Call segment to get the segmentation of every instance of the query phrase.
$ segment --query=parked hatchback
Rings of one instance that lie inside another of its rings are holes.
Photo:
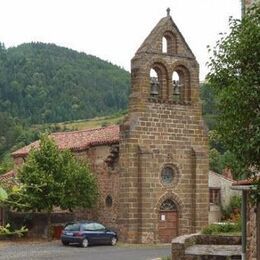
[[[82,246],[83,247],[88,247],[88,245],[93,244],[105,244],[116,245],[118,239],[117,237],[117,233],[106,228],[106,227],[99,223],[90,221],[85,221],[83,222],[79,222],[69,223],[67,224],[62,232],[61,239],[62,244],[66,246],[66,245],[73,244],[78,244]]]

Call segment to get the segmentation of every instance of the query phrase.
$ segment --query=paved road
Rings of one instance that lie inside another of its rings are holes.
[[[170,255],[170,245],[140,246],[141,245],[133,246],[121,245],[113,247],[111,246],[91,246],[87,248],[83,248],[75,246],[64,247],[57,241],[54,242],[28,243],[14,243],[2,244],[0,248],[0,259],[3,260],[15,259],[18,260],[29,260],[33,259],[42,260],[63,259],[72,260],[146,260],[157,259],[161,257]]]

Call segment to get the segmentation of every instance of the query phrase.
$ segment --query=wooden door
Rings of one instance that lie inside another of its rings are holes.
[[[160,211],[159,214],[159,221],[158,230],[159,238],[160,242],[165,243],[170,243],[173,238],[178,236],[178,216],[177,211],[176,211],[170,210],[172,211]]]

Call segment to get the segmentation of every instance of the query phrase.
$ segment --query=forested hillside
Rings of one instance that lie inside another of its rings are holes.
[[[57,46],[53,44],[35,43],[27,43],[14,48],[10,48],[6,49],[2,43],[0,47],[0,110],[20,119],[24,119],[28,122],[33,123],[42,123],[59,122],[71,120],[91,118],[100,115],[105,115],[113,113],[126,108],[127,104],[130,81],[130,74],[123,69],[110,63],[93,56],[77,52],[73,50]]]

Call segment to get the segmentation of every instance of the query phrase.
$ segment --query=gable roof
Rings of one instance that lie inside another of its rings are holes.
[[[185,56],[188,54],[189,58],[196,59],[195,56],[186,41],[182,34],[174,22],[171,16],[167,14],[167,16],[162,18],[146,38],[142,44],[137,51],[136,54],[143,53],[158,53],[157,46],[154,45],[154,42],[159,41],[157,40],[161,41],[165,31],[170,31],[174,33],[177,37],[177,40],[182,42],[184,45],[186,49],[186,54],[184,54],[182,49],[176,56]]]
[[[211,174],[219,178],[224,179],[232,183],[234,182],[234,180],[228,177],[223,175],[210,170],[209,173],[210,174]]]
[[[109,144],[114,144],[119,142],[119,125],[113,125],[107,127],[91,129],[82,130],[78,131],[66,132],[59,132],[50,134],[50,136],[55,142],[60,149],[69,149],[72,151],[82,151],[92,146],[95,146]],[[22,157],[26,157],[31,149],[39,147],[39,140],[38,140],[12,153],[13,158]]]

